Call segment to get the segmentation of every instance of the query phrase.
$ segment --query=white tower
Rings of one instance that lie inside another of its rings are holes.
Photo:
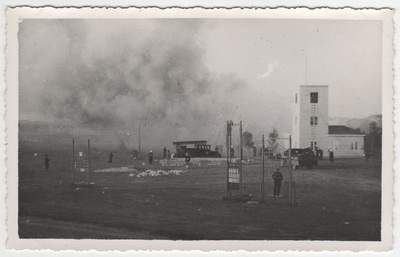
[[[293,108],[292,133],[292,148],[299,148],[312,147],[313,150],[316,146],[323,149],[328,149],[328,103],[328,85],[301,85],[295,90]]]

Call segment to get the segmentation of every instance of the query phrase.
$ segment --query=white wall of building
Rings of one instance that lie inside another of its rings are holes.
[[[334,135],[330,134],[328,137],[329,145],[333,151],[335,157],[363,157],[364,155],[364,135]]]
[[[328,85],[301,85],[294,91],[292,128],[293,144],[293,148],[304,148],[310,146],[312,139],[312,133],[319,148],[327,150],[329,144],[327,141],[329,116],[328,115]],[[318,103],[310,103],[311,93],[318,93]],[[312,130],[311,119],[312,116],[317,117],[318,123],[314,127],[314,132]],[[312,115],[313,110],[311,106],[315,105],[314,115]]]

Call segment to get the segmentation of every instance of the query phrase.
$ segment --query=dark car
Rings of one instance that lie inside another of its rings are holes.
[[[318,165],[318,156],[314,154],[314,152],[308,148],[303,149],[299,148],[295,148],[291,149],[291,164],[293,168],[293,169],[297,169],[298,167],[303,166],[307,167],[308,169],[312,169],[313,164],[314,166]],[[289,153],[287,149],[284,153],[284,157],[282,160],[282,166],[287,165],[290,163],[288,161]]]
[[[194,141],[185,141],[173,142],[176,148],[176,153],[174,154],[174,158],[184,158],[186,155],[186,153],[189,153],[190,157],[217,158],[221,158],[221,154],[217,151],[215,150],[211,150],[211,145],[207,144],[207,141],[203,140],[198,140]]]

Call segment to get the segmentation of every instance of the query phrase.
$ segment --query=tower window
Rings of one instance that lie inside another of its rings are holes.
[[[297,92],[295,95],[295,102],[297,105]]]
[[[315,116],[311,116],[310,119],[310,125],[318,125],[318,117]]]
[[[310,95],[310,103],[318,103],[318,92],[311,92]]]

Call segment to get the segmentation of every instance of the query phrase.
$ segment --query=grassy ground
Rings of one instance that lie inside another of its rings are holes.
[[[71,186],[70,159],[71,154],[69,149],[43,150],[24,144],[20,144],[19,155],[19,234],[21,238],[118,238],[196,240],[344,240],[379,241],[381,224],[381,165],[374,159],[367,163],[360,159],[349,159],[337,160],[333,166],[327,160],[321,161],[319,166],[311,170],[302,169],[293,171],[293,179],[296,183],[296,202],[293,206],[288,203],[288,198],[272,199],[272,169],[280,165],[271,162],[267,164],[266,187],[266,204],[255,203],[260,200],[261,164],[258,162],[244,166],[243,193],[252,195],[252,201],[227,201],[222,199],[226,194],[226,167],[189,167],[188,172],[180,175],[136,178],[129,176],[129,173],[91,173],[91,180],[96,183],[92,188]],[[116,152],[113,167],[135,165],[139,170],[163,168],[156,163],[152,166],[142,164],[142,160],[134,160],[128,155]],[[111,167],[107,162],[108,152],[92,151],[92,170]],[[49,154],[51,160],[49,173],[44,170],[44,153]],[[288,170],[283,167],[284,180],[288,181]],[[171,167],[171,169],[185,169],[185,167]],[[287,194],[283,184],[283,194]]]

